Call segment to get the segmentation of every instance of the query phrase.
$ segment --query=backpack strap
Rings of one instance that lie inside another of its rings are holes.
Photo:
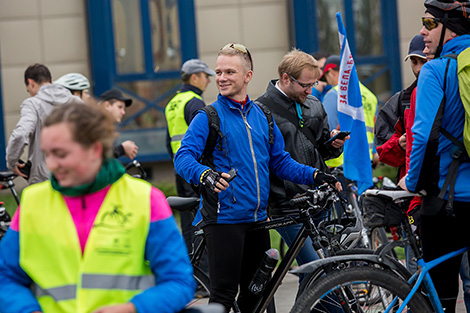
[[[201,163],[207,165],[210,160],[212,160],[212,154],[216,146],[218,150],[222,151],[222,140],[224,136],[220,129],[220,122],[218,114],[216,110],[212,105],[208,105],[201,109],[203,111],[207,114],[208,118],[209,130],[209,134],[207,139],[206,144],[200,159]],[[219,143],[217,146],[217,142],[220,137]]]
[[[259,102],[258,101],[254,101],[254,103],[258,105],[261,108],[265,115],[267,119],[269,128],[269,144],[274,144],[274,137],[273,132],[274,122],[271,111],[266,107]]]
[[[455,186],[459,165],[464,162],[469,162],[470,160],[466,152],[464,144],[446,130],[440,126],[440,132],[448,139],[454,144],[454,148],[451,149],[452,153],[452,160],[447,174],[443,185],[438,196],[439,198],[444,199],[448,187],[449,189],[448,200],[446,208],[447,212],[451,215],[453,215],[453,205],[455,189]],[[443,98],[441,102],[441,106],[444,107],[446,102],[446,95],[445,95],[447,80],[447,75],[450,62],[451,59],[457,60],[458,54],[450,54],[440,57],[448,59],[446,66],[444,80],[444,94]]]

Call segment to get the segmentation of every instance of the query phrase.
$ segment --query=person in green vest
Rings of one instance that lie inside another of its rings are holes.
[[[101,108],[75,103],[61,106],[55,110],[45,119],[41,134],[41,148],[45,155],[45,162],[51,173],[50,180],[29,186],[22,192],[21,205],[14,215],[11,225],[0,245],[0,312],[113,313],[180,312],[193,297],[196,285],[192,275],[192,268],[182,238],[163,193],[145,181],[130,176],[116,159],[112,157],[112,145],[116,134],[113,118]]]
[[[181,70],[182,84],[181,88],[174,97],[170,100],[165,109],[165,114],[168,126],[167,131],[167,150],[172,159],[181,145],[181,141],[188,128],[194,114],[205,106],[202,95],[210,82],[210,76],[214,76],[215,72],[208,67],[206,63],[198,59],[192,59],[185,62],[182,66]],[[193,216],[193,212],[180,212],[180,218],[182,231],[188,251],[192,251],[191,250],[195,227],[192,226]],[[179,175],[175,171],[177,194],[181,197],[198,197],[189,184]]]
[[[329,85],[333,86],[324,97],[323,101],[323,105],[327,113],[330,130],[339,129],[338,115],[337,110],[338,88],[340,60],[340,56],[336,55],[332,55],[327,58],[323,67],[323,73],[322,77],[324,77]],[[375,95],[366,87],[360,82],[360,89],[362,98],[367,135],[371,160],[378,159],[375,158],[374,145],[374,129],[375,115],[378,101]],[[343,154],[337,158],[325,162],[330,167],[337,167],[343,165]]]

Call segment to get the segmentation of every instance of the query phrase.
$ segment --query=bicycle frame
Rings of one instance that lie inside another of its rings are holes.
[[[11,172],[2,172],[2,181],[0,185],[0,189],[10,189],[11,192],[18,206],[20,202],[19,194],[18,196],[18,194],[14,187],[15,187],[15,185],[13,181],[17,176],[17,175]]]
[[[317,249],[315,242],[316,240],[314,233],[319,234],[315,227],[311,234],[304,223],[292,244],[287,251],[287,252],[272,277],[267,284],[253,312],[254,313],[260,313],[265,311],[273,298],[275,293],[281,284],[283,280],[308,237],[312,234],[311,238],[315,248],[319,254],[321,259],[323,256],[321,249]],[[259,223],[254,229],[263,229],[268,230],[291,225],[297,222],[296,220],[285,218]]]
[[[268,282],[263,292],[261,293],[260,298],[255,308],[251,313],[260,313],[266,310],[283,280],[308,237],[312,238],[312,243],[320,258],[324,258],[324,257],[321,245],[319,241],[320,234],[316,228],[308,209],[300,209],[300,217],[286,217],[274,219],[257,223],[251,230],[269,230],[283,227],[299,223],[302,227],[277,268],[272,277]],[[193,251],[191,258],[191,263],[197,265],[202,255],[205,244],[205,238],[203,237],[201,241]],[[202,230],[195,233],[198,235],[202,235]]]
[[[419,268],[418,272],[413,275],[408,282],[409,284],[415,283],[412,289],[399,308],[397,313],[401,313],[418,289],[422,283],[424,283],[431,302],[433,306],[437,313],[445,313],[439,299],[438,295],[429,273],[429,270],[447,260],[465,252],[469,249],[466,247],[455,251],[451,252],[429,262],[425,262],[421,257],[417,262],[420,268]],[[387,309],[384,313],[390,312],[392,308],[394,303],[396,303],[397,299],[394,299],[391,305]]]

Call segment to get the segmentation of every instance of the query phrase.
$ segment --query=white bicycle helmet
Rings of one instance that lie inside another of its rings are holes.
[[[83,75],[79,73],[68,73],[55,80],[54,83],[62,86],[70,90],[83,90],[88,89],[90,88],[90,84],[88,79]]]

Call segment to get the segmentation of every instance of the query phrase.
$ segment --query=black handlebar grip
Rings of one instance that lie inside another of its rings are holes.
[[[291,199],[290,201],[290,205],[293,206],[300,205],[298,204],[303,204],[310,200],[310,197],[308,196],[302,196],[300,197]]]

